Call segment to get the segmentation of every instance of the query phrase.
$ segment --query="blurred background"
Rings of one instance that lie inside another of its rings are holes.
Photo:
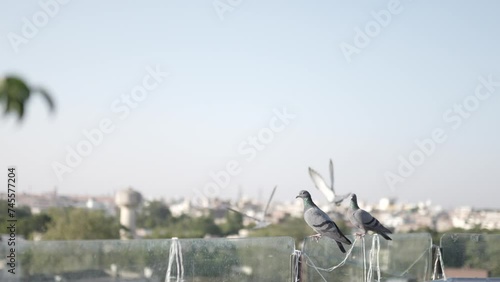
[[[43,1],[2,2],[0,9],[0,74],[2,78],[1,107],[7,113],[0,118],[0,167],[16,166],[18,172],[16,192],[22,204],[42,203],[41,211],[52,205],[49,199],[67,196],[70,206],[87,206],[89,199],[114,211],[116,193],[128,187],[140,192],[145,200],[166,203],[172,208],[178,202],[213,206],[217,199],[235,207],[240,201],[266,202],[273,186],[278,185],[273,201],[283,203],[283,212],[300,214],[301,205],[295,198],[299,190],[308,189],[319,203],[326,203],[325,198],[313,185],[306,170],[310,165],[328,179],[328,162],[331,157],[335,164],[335,188],[338,193],[356,192],[360,200],[369,205],[432,207],[439,211],[457,209],[498,209],[500,156],[499,143],[500,39],[494,32],[500,25],[497,1],[468,2],[374,1],[369,3],[320,1],[313,4],[302,1],[204,1],[196,2],[168,1],[130,2],[64,1],[47,0]],[[0,172],[0,183],[6,183],[7,175]]]
[[[54,240],[193,238],[230,238],[217,240],[182,240],[189,276],[209,281],[275,281],[291,277],[289,254],[307,243],[306,236],[314,234],[302,219],[303,203],[294,197],[303,189],[310,191],[313,199],[349,237],[354,231],[345,216],[348,204],[331,205],[310,179],[307,168],[312,167],[330,184],[328,162],[333,159],[336,193],[356,192],[360,205],[393,231],[395,241],[383,241],[381,268],[385,277],[406,277],[409,282],[430,278],[431,261],[437,250],[429,244],[440,244],[449,277],[491,277],[500,275],[498,234],[500,227],[500,104],[499,1],[445,1],[433,2],[402,0],[360,2],[320,1],[256,1],[234,0],[187,1],[95,1],[38,0],[0,2],[0,176],[0,205],[6,208],[0,214],[0,221],[10,226],[1,233],[3,259],[15,253],[21,277],[7,273],[16,267],[3,262],[0,277],[11,279],[67,281],[80,276],[90,281],[97,277],[159,281],[170,275],[171,260],[167,269],[165,251],[170,244],[170,259],[180,244],[175,240],[158,240],[50,242]],[[338,257],[314,242],[306,249],[314,259]],[[361,266],[352,261],[339,272],[360,282]],[[442,235],[446,232],[484,233],[480,235]],[[14,252],[6,246],[21,241]],[[311,267],[308,278],[319,281]],[[359,247],[351,258],[360,260]],[[274,238],[230,239],[270,236]]]

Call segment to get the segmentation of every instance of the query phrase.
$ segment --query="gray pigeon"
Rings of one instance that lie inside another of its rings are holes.
[[[324,212],[316,206],[316,205],[312,200],[311,196],[308,191],[302,190],[296,198],[302,198],[304,205],[304,219],[311,228],[319,234],[311,236],[318,240],[321,236],[325,236],[335,240],[340,250],[344,253],[346,252],[342,244],[342,243],[350,245],[351,241],[343,234],[333,220]]]
[[[322,176],[317,172],[313,169],[309,167],[309,173],[311,178],[317,189],[324,194],[328,201],[336,204],[337,206],[340,205],[343,200],[347,198],[351,194],[339,195],[335,193],[334,184],[334,172],[333,163],[330,158],[329,170],[330,174],[330,185],[328,185]]]
[[[387,240],[392,240],[386,233],[392,234],[392,231],[383,226],[378,220],[369,213],[364,210],[359,208],[357,201],[357,196],[353,193],[350,198],[350,208],[348,213],[348,217],[351,222],[354,226],[363,232],[357,232],[356,235],[363,236],[370,230],[382,236]]]

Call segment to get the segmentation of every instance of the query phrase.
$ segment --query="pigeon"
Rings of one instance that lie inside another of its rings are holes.
[[[319,208],[316,205],[312,200],[311,196],[308,191],[302,190],[296,198],[302,198],[304,205],[304,219],[311,228],[319,234],[310,236],[318,240],[321,236],[325,236],[335,240],[340,250],[344,253],[346,252],[344,247],[342,243],[349,245],[351,245],[351,241],[344,235],[332,219],[324,212]]]
[[[355,234],[359,236],[363,236],[370,230],[382,236],[387,240],[392,240],[386,233],[392,234],[392,231],[383,226],[378,220],[369,213],[364,210],[359,208],[357,201],[357,196],[353,193],[350,198],[350,208],[348,213],[348,217],[352,224],[357,228],[362,231]]]
[[[266,221],[267,213],[270,203],[273,197],[276,190],[277,186],[275,186],[268,201],[261,219],[255,218],[257,217],[250,216],[237,210],[233,209],[229,207],[227,209],[234,212],[238,213],[244,216],[252,219],[256,221],[256,226],[252,229],[260,229],[269,226],[271,223],[268,221]]]
[[[319,189],[321,193],[323,193],[329,202],[334,202],[338,207],[344,199],[348,198],[351,194],[339,195],[336,194],[334,188],[334,172],[333,163],[330,158],[330,163],[329,167],[330,171],[330,177],[331,183],[329,187],[323,177],[313,169],[309,167],[309,174],[317,189]]]

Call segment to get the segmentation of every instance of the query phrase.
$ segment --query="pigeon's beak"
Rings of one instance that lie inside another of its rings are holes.
[[[300,195],[298,195],[297,194],[296,199],[300,197]]]

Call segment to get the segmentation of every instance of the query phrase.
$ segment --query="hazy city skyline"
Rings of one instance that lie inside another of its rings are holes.
[[[114,1],[104,3],[46,0],[1,3],[0,8],[0,76],[16,73],[30,84],[44,86],[56,99],[57,111],[51,116],[44,102],[38,96],[29,101],[24,121],[18,123],[14,116],[2,116],[0,122],[0,165],[4,168],[14,164],[18,170],[18,192],[46,192],[56,186],[61,194],[110,194],[131,185],[148,197],[213,196],[235,198],[241,185],[249,197],[267,196],[277,184],[275,200],[293,200],[300,190],[307,189],[315,199],[324,199],[310,180],[307,169],[312,167],[327,179],[329,158],[334,160],[337,193],[356,192],[360,200],[374,202],[383,197],[394,197],[406,202],[431,201],[437,205],[499,208],[500,186],[500,99],[500,38],[494,33],[500,24],[497,14],[500,4],[494,1],[464,2],[377,1],[368,3],[318,2],[313,5],[300,1],[260,2],[232,1],[125,3]],[[0,182],[6,183],[6,172],[0,174]]]

